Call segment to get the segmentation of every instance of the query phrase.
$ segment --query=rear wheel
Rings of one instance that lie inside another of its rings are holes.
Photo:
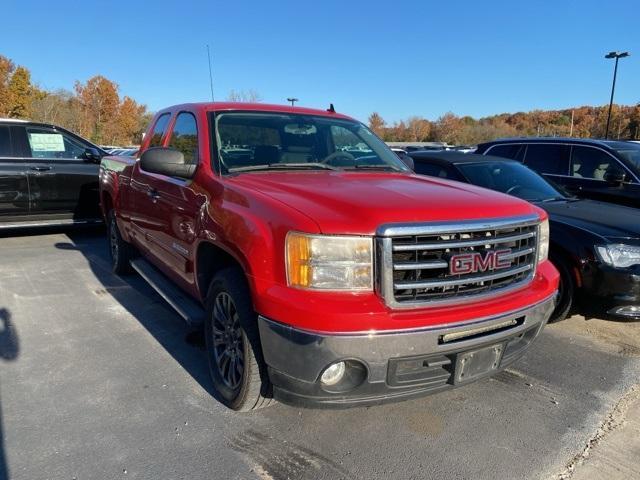
[[[129,261],[134,258],[135,252],[134,247],[130,244],[122,239],[116,220],[115,211],[113,209],[109,211],[108,218],[108,228],[109,246],[111,257],[112,271],[117,274],[127,274],[133,272]]]
[[[574,297],[576,288],[574,279],[570,269],[566,262],[556,258],[551,258],[551,261],[560,273],[560,278],[558,298],[558,302],[549,320],[550,323],[561,321],[567,317],[572,310],[574,303]]]
[[[253,309],[249,290],[242,272],[236,268],[228,268],[216,274],[210,286],[207,298],[207,317],[205,325],[205,336],[210,374],[219,399],[229,408],[239,411],[249,411],[267,406],[272,403],[271,387],[262,354],[257,323],[257,316]]]

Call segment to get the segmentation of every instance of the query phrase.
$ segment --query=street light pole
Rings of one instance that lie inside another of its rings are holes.
[[[296,98],[290,97],[292,98],[286,98],[288,99],[286,100],[290,102],[292,107],[294,106],[295,102],[296,102],[300,99]]]
[[[618,64],[619,59],[631,55],[627,52],[617,52],[613,51],[604,56],[606,59],[610,59],[615,58],[614,74],[613,79],[610,101],[608,112],[605,134],[605,139],[608,139],[609,130],[612,108],[613,101],[616,81]]]

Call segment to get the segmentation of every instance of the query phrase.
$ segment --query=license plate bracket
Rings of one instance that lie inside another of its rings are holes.
[[[459,384],[469,382],[479,377],[484,376],[498,369],[500,365],[504,349],[504,344],[500,343],[479,349],[462,353],[457,355],[455,368],[454,383]]]

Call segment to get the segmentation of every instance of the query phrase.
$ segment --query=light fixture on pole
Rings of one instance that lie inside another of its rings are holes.
[[[628,57],[630,55],[629,52],[619,52],[613,51],[604,56],[607,59],[615,59],[614,73],[613,78],[611,94],[606,126],[605,133],[605,139],[608,138],[612,107],[614,95],[617,74],[618,62],[620,58]]]
[[[287,98],[287,101],[290,102],[292,107],[294,106],[295,102],[299,101],[299,99],[297,98],[290,97],[292,98]]]

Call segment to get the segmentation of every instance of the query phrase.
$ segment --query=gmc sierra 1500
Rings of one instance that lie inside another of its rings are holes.
[[[231,409],[248,410],[267,405],[274,398],[289,403],[316,406],[358,405],[403,399],[459,385],[493,374],[520,357],[542,329],[553,308],[559,275],[547,259],[549,229],[545,211],[507,195],[468,185],[414,175],[385,144],[361,123],[335,112],[294,107],[235,103],[182,104],[158,112],[143,143],[139,159],[106,157],[101,164],[100,184],[101,206],[108,223],[114,272],[123,273],[134,268],[190,323],[204,325],[210,372],[218,397]]]

